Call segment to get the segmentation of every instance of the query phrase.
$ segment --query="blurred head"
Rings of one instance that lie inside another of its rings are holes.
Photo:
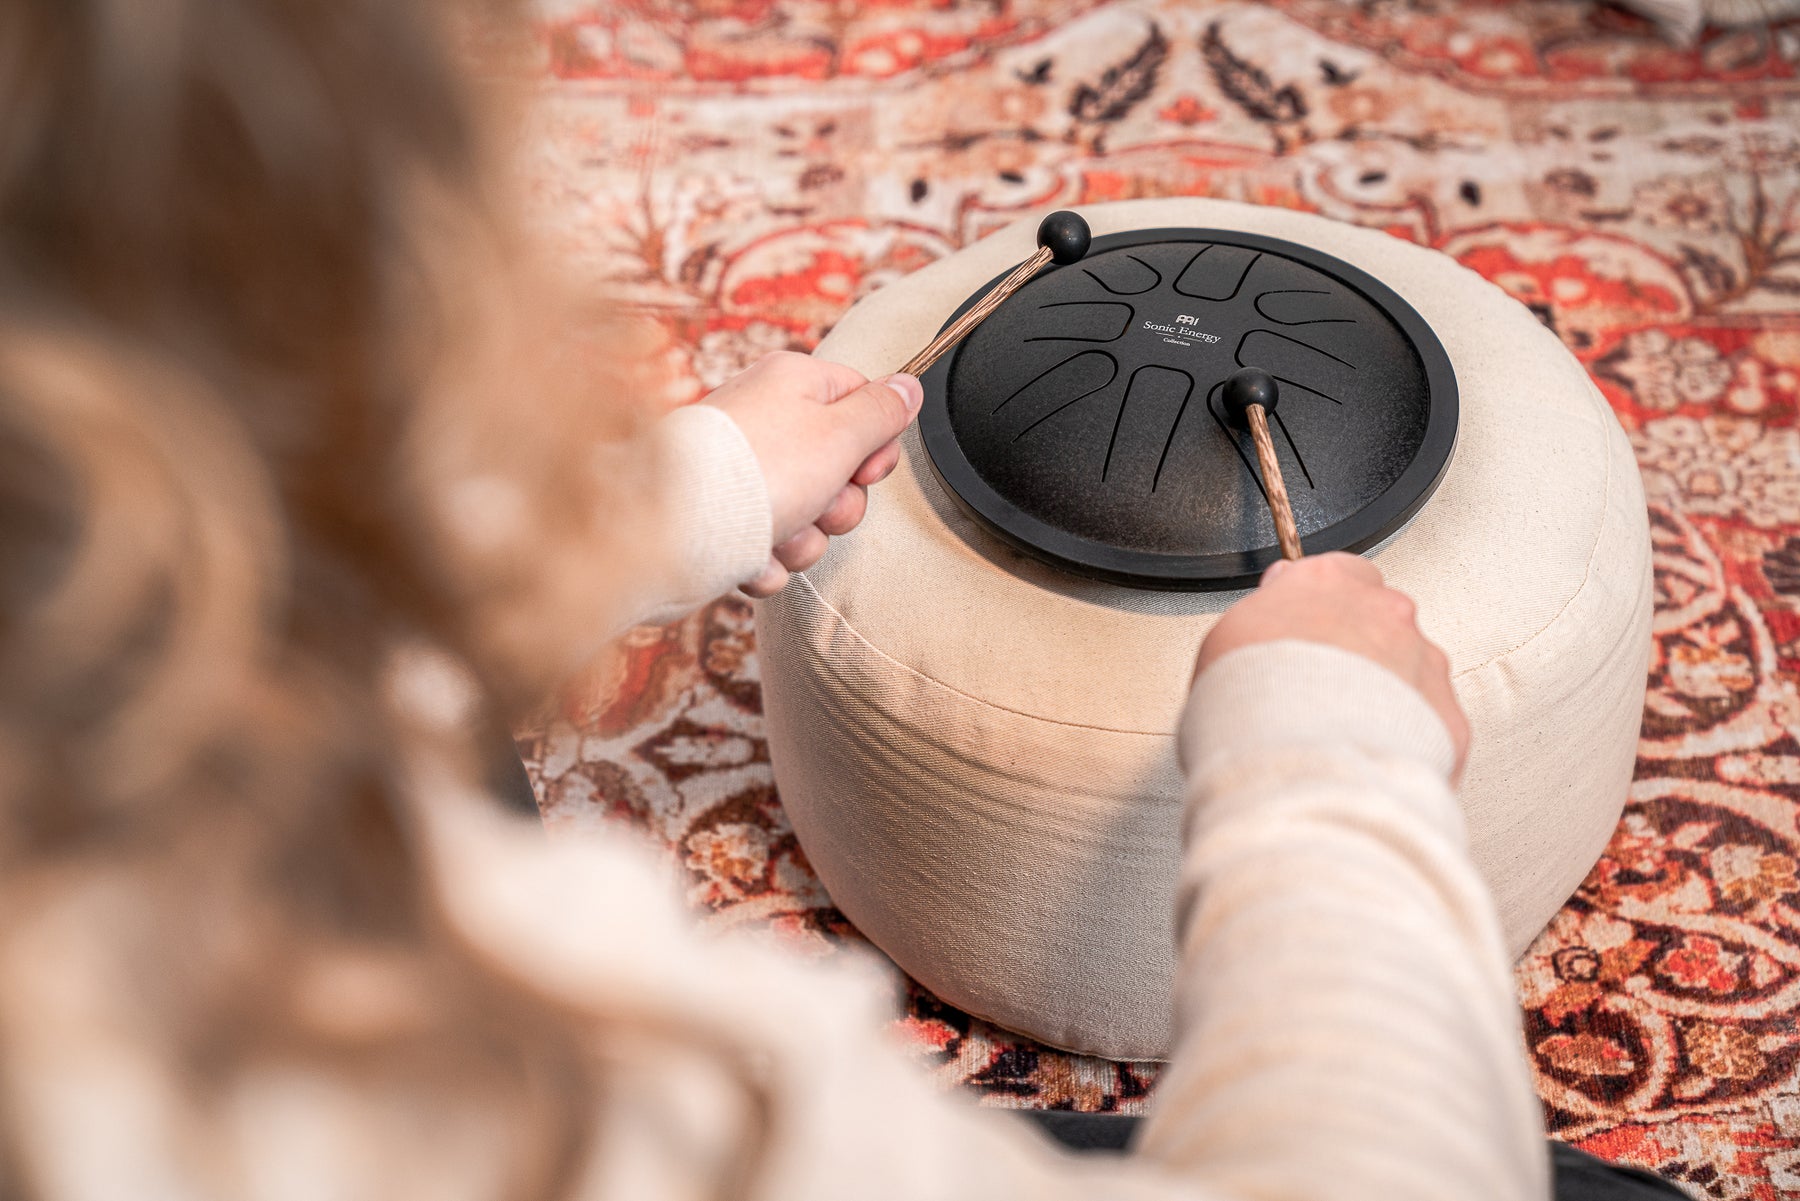
[[[564,1171],[580,1126],[576,1066],[556,1016],[519,1021],[530,996],[472,963],[436,925],[403,787],[407,754],[432,737],[444,761],[474,770],[456,736],[422,732],[384,687],[398,659],[423,652],[469,682],[477,704],[502,717],[574,664],[602,628],[610,563],[626,525],[608,502],[627,466],[607,452],[633,424],[613,334],[553,286],[506,224],[509,205],[490,163],[492,106],[475,103],[462,63],[478,51],[493,90],[513,71],[504,21],[431,0],[7,0],[0,4],[0,1078],[0,1194],[38,1195],[24,1022],[64,963],[19,958],[44,922],[98,894],[133,897],[107,939],[133,1000],[131,1023],[170,1070],[171,1096],[201,1114],[221,1071],[261,1055],[293,1056],[485,1093],[516,1128],[519,1195],[539,1195]],[[381,1005],[324,1023],[295,1000],[308,973],[344,963],[381,966]]]

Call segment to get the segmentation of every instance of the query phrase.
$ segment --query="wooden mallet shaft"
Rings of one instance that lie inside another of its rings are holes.
[[[1303,553],[1284,478],[1277,458],[1267,422],[1266,411],[1261,404],[1249,405],[1246,412],[1282,555],[1286,560],[1299,560]]]
[[[1008,277],[997,284],[973,306],[940,331],[932,341],[899,369],[904,374],[919,375],[970,332],[1052,259],[1052,250],[1041,246],[1034,254],[1023,262]]]
[[[1256,368],[1244,368],[1229,376],[1222,386],[1221,401],[1228,417],[1235,425],[1248,426],[1256,452],[1264,491],[1269,503],[1281,553],[1286,560],[1298,560],[1303,553],[1287,490],[1268,425],[1268,415],[1278,403],[1279,389],[1273,377]]]
[[[1067,210],[1051,213],[1040,225],[1037,233],[1038,249],[978,301],[946,327],[922,350],[907,361],[898,371],[917,377],[973,330],[1015,292],[1051,262],[1064,265],[1078,261],[1084,256],[1091,242],[1091,232],[1084,219]]]

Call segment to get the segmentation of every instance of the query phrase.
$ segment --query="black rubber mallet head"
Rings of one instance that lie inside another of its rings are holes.
[[[1279,399],[1279,389],[1275,378],[1258,368],[1247,367],[1234,372],[1221,386],[1221,403],[1231,425],[1250,429],[1283,557],[1292,561],[1302,557],[1300,541],[1285,484],[1268,427],[1267,416],[1275,410]]]
[[[1037,231],[1037,246],[1051,251],[1051,261],[1059,265],[1067,265],[1080,261],[1086,254],[1091,244],[1092,234],[1087,222],[1076,212],[1060,210],[1045,216]]]
[[[1221,392],[1221,401],[1229,421],[1240,429],[1250,427],[1249,408],[1254,405],[1264,410],[1265,415],[1275,411],[1279,400],[1279,390],[1276,380],[1266,372],[1258,368],[1246,367],[1235,372],[1224,381]]]
[[[1013,293],[1034,277],[1040,269],[1051,263],[1064,266],[1080,261],[1088,251],[1092,238],[1090,227],[1078,213],[1062,210],[1050,214],[1041,222],[1037,232],[1038,250],[933,339],[931,343],[900,368],[901,372],[917,376],[976,327]]]

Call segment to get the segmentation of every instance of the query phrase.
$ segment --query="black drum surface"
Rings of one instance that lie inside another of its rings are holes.
[[[1218,397],[1225,378],[1240,367],[1257,367],[1277,378],[1281,395],[1270,425],[1305,551],[1366,550],[1395,532],[1427,501],[1449,463],[1457,428],[1457,387],[1448,356],[1413,307],[1368,273],[1310,247],[1256,235],[1219,230],[1161,229],[1099,236],[1082,262],[1044,269],[925,374],[921,431],[934,471],[960,508],[991,532],[1027,554],[1084,576],[1152,589],[1207,590],[1249,587],[1279,552],[1248,432],[1228,425]]]

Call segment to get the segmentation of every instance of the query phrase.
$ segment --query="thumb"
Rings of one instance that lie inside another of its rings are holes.
[[[914,376],[896,373],[881,380],[871,381],[826,407],[845,436],[854,441],[853,454],[858,462],[894,439],[909,425],[920,409],[923,398],[922,386]]]

